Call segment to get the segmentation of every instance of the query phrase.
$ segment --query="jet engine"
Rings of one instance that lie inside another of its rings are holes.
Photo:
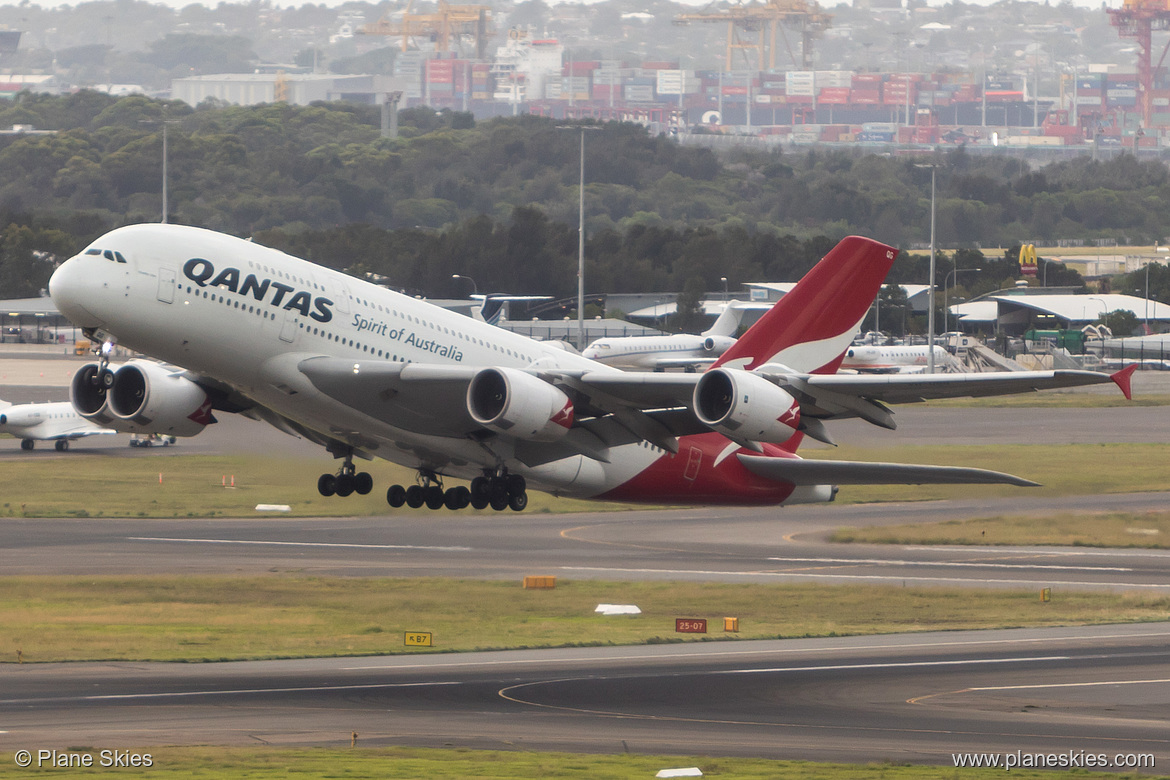
[[[99,367],[94,364],[85,365],[75,374],[71,387],[71,399],[75,408],[83,417],[125,432],[166,434],[183,437],[197,435],[206,425],[215,421],[211,413],[211,402],[205,390],[194,382],[158,364],[144,361],[130,361],[97,381]]]
[[[467,408],[473,420],[487,429],[522,439],[540,441],[556,441],[567,435],[573,423],[574,409],[571,400],[559,389],[530,374],[512,368],[486,368],[479,371],[469,384],[467,395]]]
[[[735,440],[765,442],[778,444],[788,441],[800,425],[799,403],[787,392],[761,376],[738,369],[719,368],[707,372],[697,382],[693,396],[693,409],[699,420],[713,430]]]
[[[709,336],[704,339],[703,344],[703,350],[709,353],[715,349],[716,345],[715,339]]]
[[[70,399],[75,410],[83,417],[98,425],[111,426],[115,419],[107,404],[107,394],[116,372],[121,366],[108,366],[107,371],[99,377],[100,368],[98,364],[92,363],[83,366],[75,373],[70,385]]]

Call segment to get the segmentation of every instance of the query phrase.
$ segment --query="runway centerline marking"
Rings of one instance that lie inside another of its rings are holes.
[[[925,582],[984,583],[1033,586],[1039,584],[1050,586],[1091,587],[1095,588],[1106,587],[1157,589],[1170,589],[1170,583],[1133,583],[1106,581],[1094,582],[1089,581],[1031,580],[1020,579],[937,577],[883,575],[815,574],[799,571],[784,572],[760,571],[681,570],[669,569],[593,567],[575,566],[561,566],[561,571],[595,572],[621,574],[694,575],[713,576],[830,579],[905,582]]]
[[[474,548],[459,546],[434,546],[340,543],[257,540],[204,539],[188,538],[141,537],[126,537],[131,541],[211,544],[234,545],[263,545],[334,548],[443,551],[448,552],[470,552]]]
[[[879,564],[899,566],[977,567],[986,568],[1094,571],[1132,572],[1133,568],[1114,567],[1076,566],[1038,564],[963,562],[919,561],[896,559],[809,558],[791,557],[770,557],[765,560],[773,562],[812,563],[836,563]]]

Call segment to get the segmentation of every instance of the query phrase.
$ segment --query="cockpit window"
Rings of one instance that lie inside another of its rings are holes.
[[[104,250],[92,248],[85,251],[86,255],[102,256],[109,261],[125,264],[128,262],[123,255],[118,251]]]

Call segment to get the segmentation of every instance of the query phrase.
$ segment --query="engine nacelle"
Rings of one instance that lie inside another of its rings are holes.
[[[114,426],[124,430],[180,436],[195,436],[207,425],[215,421],[211,413],[211,402],[205,390],[194,382],[158,364],[144,361],[131,361],[114,372],[113,386],[107,392],[107,408],[115,419]],[[118,422],[134,427],[126,427]]]
[[[114,427],[115,418],[107,403],[108,386],[120,366],[110,365],[105,383],[99,383],[99,365],[94,363],[84,365],[75,373],[70,386],[70,400],[75,410],[84,418],[99,425]]]
[[[704,339],[702,347],[703,347],[703,350],[709,353],[715,350],[716,346],[716,340],[712,337],[709,336]]]
[[[537,441],[556,441],[567,435],[573,423],[574,409],[572,402],[561,390],[528,373],[510,368],[485,368],[478,372],[469,384],[467,395],[467,408],[473,420],[487,429],[518,438]]]
[[[707,372],[698,380],[693,395],[693,409],[699,420],[713,430],[735,440],[765,442],[779,444],[791,438],[800,425],[799,403],[787,392],[761,376],[738,369],[717,368]]]

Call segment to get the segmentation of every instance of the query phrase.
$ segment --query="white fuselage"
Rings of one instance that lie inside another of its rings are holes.
[[[735,339],[728,336],[676,334],[665,336],[628,337],[601,338],[592,343],[581,353],[585,357],[610,366],[626,369],[651,370],[673,367],[695,366],[712,362],[735,343]]]
[[[57,307],[76,324],[106,332],[124,346],[223,383],[258,404],[326,436],[343,441],[357,441],[369,453],[414,468],[421,467],[469,478],[497,465],[497,459],[474,440],[432,436],[375,419],[320,392],[297,368],[302,359],[322,355],[361,361],[460,366],[539,367],[604,371],[613,370],[577,355],[259,245],[202,229],[163,225],[137,225],[110,232],[57,270],[49,287]],[[532,468],[511,461],[508,466],[545,490],[586,497],[601,494],[627,481],[663,455],[652,448],[633,444],[610,448],[610,464],[577,455]]]
[[[0,433],[6,433],[24,440],[42,440],[71,439],[100,434],[111,434],[115,431],[102,428],[79,415],[70,402],[52,402],[14,405],[0,408]]]
[[[854,346],[847,350],[840,366],[840,370],[853,370],[861,372],[886,373],[920,373],[929,367],[931,346],[926,345],[912,346]],[[948,365],[952,362],[951,356],[942,346],[933,346],[936,369]]]

